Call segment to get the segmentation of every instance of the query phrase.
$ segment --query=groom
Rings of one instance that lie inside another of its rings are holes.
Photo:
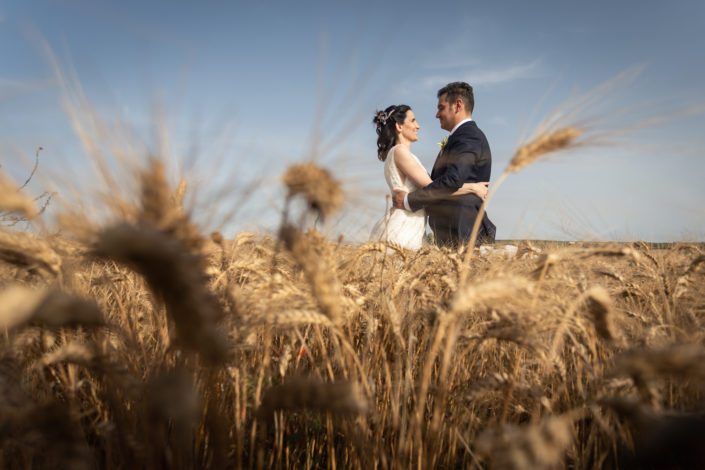
[[[469,242],[471,234],[482,200],[474,194],[452,197],[448,197],[466,182],[480,182],[489,181],[491,170],[491,154],[488,142],[485,136],[472,119],[474,104],[473,88],[465,82],[453,82],[440,89],[437,94],[438,100],[436,117],[440,120],[441,128],[450,132],[447,141],[438,155],[431,174],[432,183],[409,193],[396,189],[393,196],[395,208],[415,211],[424,208],[437,245],[456,247]],[[494,242],[496,228],[485,213],[477,236],[477,244]]]

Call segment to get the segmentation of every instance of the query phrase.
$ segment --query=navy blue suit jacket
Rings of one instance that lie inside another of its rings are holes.
[[[408,204],[413,211],[424,208],[429,219],[429,224],[434,233],[437,243],[443,245],[455,245],[468,242],[476,218],[482,202],[480,198],[473,194],[458,196],[449,196],[467,182],[476,182],[489,181],[491,172],[491,151],[486,137],[473,120],[460,126],[449,138],[445,147],[438,155],[431,174],[432,183],[408,194]],[[493,241],[496,229],[485,213],[477,241]]]

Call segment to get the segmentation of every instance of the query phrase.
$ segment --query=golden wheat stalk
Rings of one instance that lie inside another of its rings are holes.
[[[94,248],[94,254],[99,257],[112,259],[119,262],[127,264],[143,275],[154,292],[158,294],[165,303],[168,314],[176,326],[178,341],[185,347],[196,351],[212,362],[218,362],[226,359],[226,344],[223,336],[217,327],[216,322],[222,315],[218,301],[207,288],[207,280],[202,267],[203,263],[197,254],[191,252],[178,240],[153,227],[147,226],[136,227],[126,224],[121,224],[102,231]]]
[[[187,249],[198,253],[203,247],[203,239],[199,232],[199,228],[190,221],[182,206],[182,202],[186,189],[186,184],[182,181],[175,191],[167,182],[165,164],[157,159],[151,159],[148,168],[141,173],[141,188],[140,211],[138,215],[139,223],[153,226],[177,239]]]
[[[364,414],[368,408],[368,404],[361,387],[354,383],[343,381],[328,383],[312,378],[294,377],[282,384],[271,388],[264,393],[260,407],[257,411],[257,416],[264,420],[270,418],[275,410],[297,410],[306,409],[337,414]]]
[[[51,326],[69,326],[73,325],[94,326],[104,324],[103,316],[98,306],[94,301],[81,298],[77,296],[56,290],[35,289],[19,286],[13,286],[0,292],[0,330],[10,330],[31,323],[36,323]]]
[[[48,366],[62,362],[66,362],[91,367],[96,357],[96,351],[92,348],[83,343],[74,341],[60,347],[43,356],[35,367],[39,368]]]
[[[467,278],[467,274],[481,223],[487,207],[493,196],[502,183],[510,173],[517,172],[548,154],[569,149],[581,144],[576,140],[584,133],[579,129],[572,126],[566,126],[555,131],[543,133],[534,139],[520,147],[515,153],[508,166],[493,185],[482,204],[475,220],[464,262],[464,266],[460,276],[460,285],[464,284]]]
[[[520,277],[511,277],[513,278],[497,279],[475,284],[461,286],[456,292],[451,305],[450,313],[455,314],[469,311],[478,305],[482,305],[490,302],[508,298],[513,298],[525,292],[530,294],[533,290],[534,284],[525,279]]]
[[[500,468],[525,469],[544,469],[557,468],[563,465],[565,452],[574,439],[572,430],[574,421],[585,413],[575,410],[562,415],[547,417],[538,422],[522,426],[508,425],[484,431],[477,439],[477,448],[482,455],[492,458],[493,466]]]
[[[664,376],[679,376],[684,378],[705,380],[705,349],[699,344],[676,344],[658,349],[652,349],[636,350],[625,353],[618,359],[615,368],[615,374],[622,374],[630,376],[636,380],[650,380]]]
[[[343,205],[343,193],[340,185],[327,170],[313,163],[303,163],[290,166],[283,176],[283,181],[288,190],[287,200],[301,194],[311,209],[318,213],[322,220],[336,212]]]
[[[585,297],[588,310],[592,317],[598,335],[607,340],[611,340],[615,339],[614,329],[612,325],[613,304],[607,291],[603,287],[595,286],[585,293]]]
[[[505,170],[505,173],[515,173],[550,153],[567,149],[576,145],[576,140],[582,133],[582,131],[572,126],[568,126],[552,132],[548,132],[540,135],[535,139],[520,147],[515,153],[509,164]]]
[[[342,308],[340,284],[333,268],[323,256],[316,251],[316,247],[326,243],[314,232],[304,234],[294,227],[289,225],[283,225],[280,231],[280,236],[288,250],[303,269],[315,296],[322,310],[334,323],[342,319]]]
[[[51,247],[44,239],[30,233],[0,229],[0,259],[16,265],[31,268],[38,267],[57,277],[61,273],[62,259]]]

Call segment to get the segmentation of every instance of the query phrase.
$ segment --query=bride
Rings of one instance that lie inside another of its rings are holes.
[[[430,184],[432,180],[419,160],[410,150],[411,143],[417,141],[419,126],[410,107],[406,105],[393,105],[382,111],[378,111],[373,119],[378,137],[377,143],[379,159],[384,162],[384,175],[390,190],[401,189],[408,193]],[[424,209],[414,212],[392,209],[373,227],[370,239],[375,241],[384,240],[397,244],[406,249],[417,250],[421,248],[425,231],[425,213]],[[473,193],[484,200],[489,182],[482,183],[466,183],[451,196],[455,196]]]

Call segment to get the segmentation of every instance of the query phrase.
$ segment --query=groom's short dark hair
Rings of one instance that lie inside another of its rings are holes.
[[[443,94],[447,94],[447,100],[449,103],[453,103],[459,98],[463,99],[464,107],[472,114],[474,107],[474,95],[472,86],[465,82],[453,82],[448,84],[439,90],[437,96],[439,99]]]

